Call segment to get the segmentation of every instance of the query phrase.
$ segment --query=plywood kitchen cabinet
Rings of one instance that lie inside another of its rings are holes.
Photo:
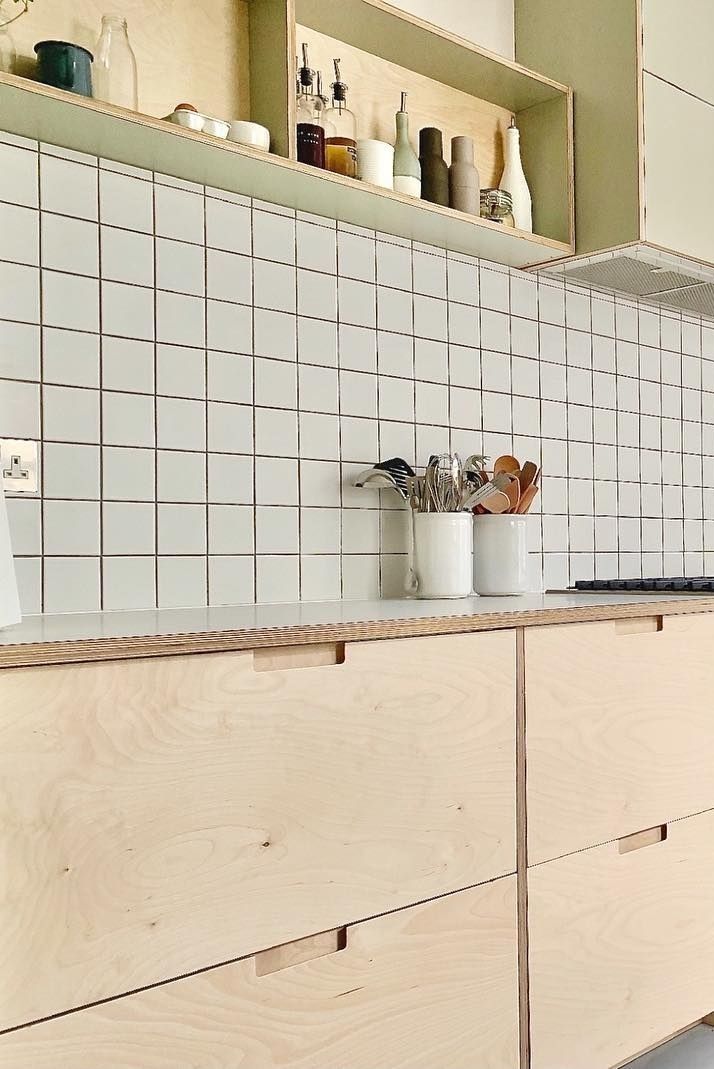
[[[490,611],[471,634],[467,615],[443,618],[454,633],[434,634],[436,619],[348,621],[320,630],[302,619],[291,629],[178,634],[51,643],[45,634],[33,650],[0,644],[6,667],[0,668],[0,926],[0,1066],[15,1069],[448,1069],[615,1069],[714,1012],[714,745],[709,678],[714,636],[714,599],[605,607],[596,594],[579,615]]]
[[[565,79],[575,88],[576,255],[546,269],[550,272],[603,289],[625,293],[677,309],[714,316],[714,209],[711,194],[714,81],[710,56],[714,30],[714,7],[703,0],[688,0],[675,6],[662,0],[603,0],[595,5],[586,0],[516,0],[516,53],[521,62],[535,64],[553,77]]]
[[[529,629],[525,636],[526,664],[528,859],[532,865],[714,807],[714,723],[711,698],[711,658],[714,647],[714,616],[704,614]]]
[[[269,650],[0,671],[0,824],[4,841],[0,917],[3,939],[0,1027],[5,1029],[515,872],[515,633],[494,633]]]
[[[432,1069],[439,1064],[454,1069],[514,1069],[518,1056],[518,1014],[516,881],[514,876],[350,926],[341,933],[344,944],[309,960],[263,972],[260,955],[16,1032],[0,1041],[0,1063],[16,1069],[99,1069],[191,1069],[198,1065],[218,1069],[350,1069]]]
[[[714,811],[669,824],[649,844],[633,850],[625,843],[612,842],[531,868],[528,875],[531,1051],[531,1069],[609,1069],[622,1064],[711,1013],[714,1002]]]

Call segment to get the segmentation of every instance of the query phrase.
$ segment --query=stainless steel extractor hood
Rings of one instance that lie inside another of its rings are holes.
[[[687,313],[714,318],[714,267],[694,260],[678,256],[645,242],[639,242],[588,255],[582,255],[534,268],[539,273],[558,276],[594,289],[633,297],[637,299]]]

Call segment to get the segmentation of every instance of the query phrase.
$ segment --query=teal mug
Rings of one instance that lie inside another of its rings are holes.
[[[50,40],[37,43],[34,47],[37,57],[37,77],[40,82],[74,93],[92,98],[92,68],[93,56],[86,48],[67,42]]]

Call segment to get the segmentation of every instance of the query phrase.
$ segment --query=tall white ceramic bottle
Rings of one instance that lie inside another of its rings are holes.
[[[513,206],[512,212],[515,227],[526,232],[532,232],[533,228],[532,217],[532,200],[522,164],[520,148],[520,134],[513,118],[510,126],[506,131],[504,139],[504,168],[499,187],[509,192],[512,196]]]

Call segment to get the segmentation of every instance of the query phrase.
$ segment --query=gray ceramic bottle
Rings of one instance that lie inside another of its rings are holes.
[[[452,137],[451,146],[451,165],[449,169],[449,188],[450,206],[459,211],[475,215],[480,215],[480,181],[479,174],[474,163],[474,147],[472,138],[464,136]]]
[[[421,166],[421,174],[422,184],[421,193],[422,199],[445,206],[449,206],[449,181],[448,168],[443,157],[443,149],[442,132],[436,128],[427,127],[420,130],[419,141],[419,158]]]

